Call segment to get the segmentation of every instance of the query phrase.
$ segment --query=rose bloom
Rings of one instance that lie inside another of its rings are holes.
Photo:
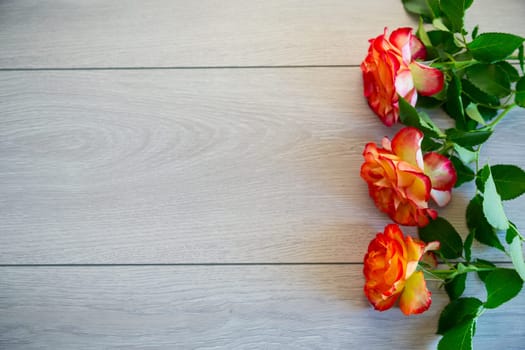
[[[413,239],[409,236],[404,236],[398,225],[390,224],[385,227],[384,233],[379,232],[370,243],[364,259],[364,275],[366,280],[364,290],[366,296],[376,310],[383,311],[392,307],[399,298],[399,308],[405,315],[418,314],[427,310],[431,303],[431,292],[427,289],[423,272],[416,270],[419,263],[429,250],[439,250],[439,242],[433,242],[426,245],[421,241]],[[435,264],[435,256],[432,263]]]
[[[364,94],[371,108],[379,117],[385,125],[392,126],[399,119],[398,94],[407,100],[411,105],[415,106],[417,99],[418,93],[424,96],[434,95],[442,90],[444,82],[443,73],[438,69],[426,66],[415,61],[417,59],[426,59],[426,49],[420,40],[412,34],[412,28],[400,28],[392,32],[387,40],[387,28],[383,34],[374,39],[370,39],[370,45],[367,56],[361,65],[364,83]]]
[[[367,182],[370,195],[379,209],[389,215],[392,220],[401,225],[417,226],[422,227],[427,225],[430,218],[434,219],[438,216],[436,211],[427,205],[431,197],[440,207],[445,205],[451,200],[451,191],[457,179],[457,175],[451,161],[444,156],[434,152],[427,153],[423,156],[421,148],[423,133],[418,129],[411,127],[405,127],[398,132],[391,141],[385,137],[380,148],[374,143],[368,143],[365,147],[363,154],[365,161],[361,167],[361,177]]]

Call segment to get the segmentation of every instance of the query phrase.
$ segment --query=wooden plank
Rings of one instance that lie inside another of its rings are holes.
[[[39,348],[66,349],[122,348],[233,349],[355,349],[359,348],[434,349],[439,338],[434,333],[440,311],[446,303],[446,295],[433,285],[433,306],[424,314],[407,318],[397,308],[381,313],[371,309],[362,292],[362,265],[328,265],[322,266],[237,266],[63,267],[1,268],[0,293],[0,347],[8,349],[35,349]],[[523,294],[498,309],[486,311],[478,324],[475,349],[492,349],[497,346],[507,349],[520,349],[525,341],[525,336],[520,322],[525,316],[525,299]]]
[[[0,74],[0,221],[0,264],[99,263],[320,262],[360,262],[370,239],[390,221],[376,210],[359,175],[364,145],[371,141],[379,142],[384,135],[393,135],[394,130],[384,127],[370,111],[361,95],[360,71],[356,68],[297,69],[128,71],[16,72]],[[512,163],[525,166],[522,110],[512,113],[483,151],[494,163]],[[463,211],[474,189],[470,187],[457,192],[445,213],[455,225],[463,226]],[[524,228],[523,198],[509,203],[509,217]],[[505,255],[489,251],[485,257],[506,261]]]
[[[194,2],[163,0],[140,1],[46,1],[19,0],[0,2],[0,68],[52,67],[181,66],[291,65],[340,65],[359,64],[366,53],[369,38],[377,36],[385,27],[394,28],[417,24],[405,13],[399,0],[381,0],[359,1],[334,0],[305,3],[299,0],[224,1],[208,0]],[[511,31],[525,36],[525,28],[521,25],[525,12],[522,0],[507,0],[499,2],[488,0],[476,0],[466,19],[470,27],[478,23],[483,31]]]

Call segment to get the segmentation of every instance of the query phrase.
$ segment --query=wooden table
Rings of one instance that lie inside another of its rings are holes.
[[[372,310],[363,294],[362,260],[369,240],[390,221],[376,210],[359,175],[364,144],[395,132],[383,126],[365,104],[359,65],[366,53],[369,39],[390,28],[416,24],[397,0],[336,0],[309,2],[295,0],[101,1],[59,1],[3,0],[0,7],[0,349],[157,349],[434,349],[439,339],[434,333],[439,313],[448,300],[439,285],[431,284],[434,305],[423,315],[407,318],[397,309],[381,313]],[[501,308],[486,312],[478,323],[475,349],[524,349],[525,298],[524,293]],[[481,31],[508,31],[525,36],[523,0],[476,0],[466,19],[470,28],[479,22]],[[482,155],[493,163],[512,163],[525,167],[525,113],[523,109],[512,112],[484,149]],[[470,184],[456,191],[452,203],[440,212],[465,233],[464,209],[474,189]],[[524,198],[506,203],[509,218],[525,229]],[[487,248],[480,255],[505,264],[510,259]],[[471,294],[484,296],[483,286],[473,280]]]

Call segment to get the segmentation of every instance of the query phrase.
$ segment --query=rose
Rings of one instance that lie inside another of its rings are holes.
[[[415,59],[426,59],[426,49],[420,40],[412,34],[412,28],[400,28],[392,32],[388,40],[386,36],[388,31],[385,27],[384,34],[370,40],[370,45],[367,56],[361,65],[364,83],[364,94],[371,108],[379,117],[385,125],[390,126],[397,122],[399,116],[398,95],[407,100],[411,105],[415,106],[418,92],[424,96],[434,95],[442,90],[444,82],[443,74],[440,70],[423,65],[415,61]]]
[[[389,215],[392,220],[399,224],[422,227],[428,224],[430,218],[437,218],[437,212],[428,207],[428,202],[431,197],[440,207],[445,205],[451,200],[451,190],[457,180],[457,175],[451,161],[443,155],[433,152],[422,155],[421,144],[423,137],[423,133],[414,127],[405,127],[398,132],[391,141],[385,137],[382,142],[383,148],[378,148],[375,143],[368,143],[363,153],[365,160],[361,168],[361,177],[368,183],[369,193],[378,208]]]
[[[416,271],[419,262],[427,251],[439,249],[439,242],[433,242],[426,245],[422,241],[415,240],[408,236],[404,236],[398,225],[390,224],[385,227],[384,233],[379,232],[369,245],[368,250],[364,258],[364,267],[363,272],[366,280],[364,290],[366,296],[376,310],[383,311],[391,308],[399,298],[399,308],[405,315],[418,314],[427,310],[431,303],[431,292],[427,290],[425,279],[422,271]]]

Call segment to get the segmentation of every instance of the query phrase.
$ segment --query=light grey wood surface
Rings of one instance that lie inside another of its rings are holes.
[[[438,316],[447,299],[442,290],[432,284],[434,306],[422,316],[406,318],[396,309],[381,313],[372,310],[363,295],[362,260],[369,240],[390,221],[375,209],[358,174],[365,143],[395,133],[378,122],[363,100],[359,64],[366,52],[368,39],[389,28],[416,24],[397,0],[263,1],[38,1],[0,1],[0,349],[99,349],[103,348],[224,349],[434,349],[439,338],[434,333]],[[525,342],[522,320],[525,313],[524,294],[502,308],[485,312],[477,327],[476,349],[522,349]],[[467,18],[469,28],[479,22],[481,31],[510,31],[525,36],[523,0],[476,0]],[[483,149],[483,158],[495,163],[512,163],[525,167],[524,110],[515,110]],[[474,190],[470,184],[455,192],[451,205],[439,212],[464,232],[464,209]],[[509,218],[523,228],[525,198],[507,202]],[[483,249],[480,256],[507,263],[507,256]],[[469,293],[485,297],[480,283],[474,283]],[[444,116],[435,115],[439,124],[450,123]]]
[[[0,125],[0,171],[2,215],[0,222],[0,263],[176,263],[259,262],[360,262],[370,240],[388,221],[385,215],[376,210],[359,175],[364,144],[392,134],[368,109],[361,95],[360,71],[354,68],[299,68],[293,69],[231,69],[223,70],[6,72],[0,74],[0,87],[9,97],[0,100],[4,120]],[[516,110],[482,152],[493,163],[514,163],[525,166],[521,133],[525,128],[525,119]],[[458,190],[445,214],[459,228],[464,227],[464,210],[472,192],[472,185]],[[525,202],[520,199],[509,203],[509,218],[525,228],[525,219],[520,213]],[[499,260],[507,257],[491,249],[482,256]]]
[[[330,0],[307,2],[299,0],[260,0],[256,1],[228,0],[171,1],[167,0],[145,1],[137,0],[49,1],[0,1],[0,67],[108,67],[137,66],[141,67],[178,66],[341,65],[359,64],[368,46],[367,40],[378,35],[386,27],[393,28],[415,24],[404,11],[399,0],[370,0],[364,1]],[[477,0],[466,19],[469,28],[480,22],[482,31],[510,31],[525,36],[525,26],[503,18],[525,18],[525,10],[522,0]]]
[[[4,349],[40,349],[42,344],[46,348],[82,349],[105,348],[140,349],[355,349],[364,347],[368,349],[410,349],[417,350],[435,347],[439,337],[434,334],[438,314],[446,299],[441,290],[434,288],[434,307],[424,314],[407,318],[397,309],[382,313],[370,310],[362,293],[362,267],[358,265],[300,266],[260,266],[185,266],[127,267],[117,266],[95,267],[48,267],[28,268],[20,267],[0,268],[0,315],[0,347]],[[505,349],[523,349],[522,323],[508,321],[524,319],[525,311],[522,306],[525,301],[524,294],[501,308],[487,311],[478,324],[476,350],[492,349],[504,343]]]

